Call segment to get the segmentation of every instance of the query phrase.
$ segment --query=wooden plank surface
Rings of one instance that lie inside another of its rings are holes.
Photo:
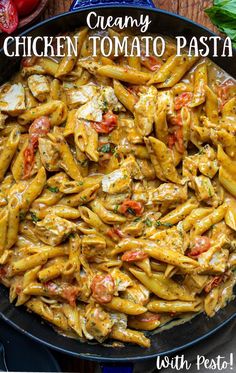
[[[153,0],[154,3],[158,8],[166,10],[171,12],[176,13],[191,19],[205,26],[214,31],[216,31],[216,29],[212,24],[208,17],[204,12],[204,9],[212,5],[212,0]],[[70,0],[49,0],[49,5],[44,13],[41,17],[42,19],[46,19],[55,15],[69,10],[70,5],[72,1]]]

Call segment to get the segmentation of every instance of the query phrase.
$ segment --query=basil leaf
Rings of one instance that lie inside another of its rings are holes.
[[[205,11],[208,15],[214,25],[216,25],[219,29],[219,30],[228,35],[231,39],[233,43],[233,46],[236,47],[236,4],[235,0],[214,0],[214,4],[212,7],[205,9]]]

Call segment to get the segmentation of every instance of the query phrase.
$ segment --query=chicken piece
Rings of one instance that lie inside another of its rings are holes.
[[[152,132],[156,108],[157,98],[157,90],[154,86],[150,86],[145,93],[141,93],[140,96],[139,100],[136,104],[134,108],[135,125],[136,125],[142,135],[143,136],[147,136]]]
[[[193,178],[193,186],[196,192],[197,197],[199,201],[209,200],[211,198],[215,195],[215,191],[210,179],[208,177],[201,175],[202,176],[197,176]]]
[[[147,304],[149,300],[150,294],[149,290],[144,286],[141,284],[137,282],[133,282],[133,286],[129,287],[123,292],[122,297],[124,298],[140,305],[145,305]]]
[[[199,171],[204,175],[210,178],[213,178],[217,172],[219,168],[218,164],[217,159],[216,153],[214,149],[208,145],[205,145],[198,156],[198,163]]]
[[[58,171],[60,170],[60,166],[59,161],[60,155],[55,145],[52,141],[46,138],[39,138],[39,144],[38,146],[41,160],[44,166],[48,171],[53,172]]]
[[[84,119],[89,121],[102,122],[103,110],[102,112],[101,104],[100,100],[98,96],[94,96],[91,100],[82,106],[77,110],[76,117],[79,119]]]
[[[130,155],[129,157],[124,160],[121,164],[121,167],[126,169],[128,171],[132,178],[139,180],[143,179],[143,176],[140,168],[134,156]]]
[[[89,334],[95,338],[98,342],[102,342],[107,338],[111,331],[112,327],[114,323],[110,315],[102,309],[99,305],[93,306],[89,305],[86,310],[86,329]]]
[[[87,103],[93,97],[98,94],[99,88],[93,84],[89,84],[76,88],[71,88],[67,90],[66,89],[67,104],[71,106],[71,108],[74,108],[80,106],[78,105],[83,105]]]
[[[23,85],[20,83],[16,84],[12,84],[14,85],[6,84],[0,88],[0,110],[12,116],[17,116],[23,112],[26,108],[25,103],[25,91]]]
[[[73,223],[65,219],[61,218],[56,215],[52,214],[48,214],[46,217],[35,225],[35,233],[38,238],[43,242],[47,244],[52,246],[56,246],[58,245],[67,238],[70,234],[75,232],[77,227],[76,224]]]
[[[40,75],[34,74],[28,77],[28,85],[31,92],[33,96],[41,102],[45,101],[50,91],[50,85],[48,79],[44,75]]]
[[[114,90],[112,87],[106,86],[108,87],[102,87],[101,90],[100,98],[102,105],[103,110],[106,111],[110,110],[113,111],[117,112],[121,111],[125,111],[125,109],[121,103],[118,100],[114,92]]]
[[[153,191],[150,192],[150,201],[155,202],[166,202],[166,201],[174,203],[181,203],[187,200],[188,196],[187,189],[187,183],[183,186],[171,183],[162,183],[158,188]]]
[[[121,291],[125,291],[128,287],[133,285],[133,281],[131,279],[128,275],[117,268],[114,268],[111,272],[112,278],[114,279],[116,290],[117,292]],[[117,293],[116,295],[118,295]]]
[[[102,190],[107,193],[110,194],[119,194],[129,189],[131,182],[131,178],[128,172],[128,171],[123,168],[119,168],[121,169],[116,170],[109,174],[104,176],[102,180]]]

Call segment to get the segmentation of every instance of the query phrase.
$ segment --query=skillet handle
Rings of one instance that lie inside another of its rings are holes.
[[[120,364],[116,363],[118,364],[103,364],[99,365],[101,366],[102,373],[132,373],[133,371],[133,364],[129,363],[125,364]]]
[[[153,0],[73,0],[72,4],[70,8],[70,11],[83,10],[81,9],[87,8],[107,6],[118,6],[127,5],[134,6],[134,5],[138,7],[140,6],[152,8],[155,8],[155,6],[152,1]]]

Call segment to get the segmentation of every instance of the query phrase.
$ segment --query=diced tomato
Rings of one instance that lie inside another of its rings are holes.
[[[177,139],[176,138],[175,134],[169,134],[168,137],[168,141],[167,139],[168,143],[168,146],[170,149],[174,149],[173,148],[175,144]]]
[[[179,110],[175,116],[171,118],[171,124],[174,126],[182,126],[182,120],[181,113]]]
[[[143,66],[144,66],[151,71],[155,71],[162,66],[162,61],[155,56],[153,56],[145,57],[144,53],[143,52],[141,62]]]
[[[35,158],[34,152],[34,148],[32,144],[29,143],[29,144],[25,150],[24,151],[24,178],[28,178],[29,177],[33,167]]]
[[[211,279],[209,283],[206,285],[204,289],[206,293],[208,293],[214,288],[218,286],[223,280],[223,276],[215,276],[215,277]]]
[[[115,289],[115,284],[113,279],[111,275],[109,274],[107,275],[96,275],[93,279],[91,286],[92,294],[93,298],[99,303],[108,303],[112,300]]]
[[[117,115],[112,112],[113,111],[108,111],[107,113],[103,115],[103,119],[102,122],[92,122],[92,126],[96,131],[97,133],[106,134],[110,133],[111,132],[116,128],[118,123],[118,119]]]
[[[141,250],[139,249],[135,249],[137,250],[131,250],[126,252],[122,255],[121,260],[125,262],[132,262],[141,261],[147,258],[149,256]]]
[[[76,286],[70,285],[66,283],[60,284],[60,285],[52,281],[47,281],[49,282],[44,283],[44,285],[52,295],[58,296],[62,298],[66,299],[71,306],[75,306],[76,299],[78,295],[79,291],[79,290]]]
[[[182,107],[187,105],[192,99],[192,92],[184,92],[179,95],[180,96],[175,97],[174,103],[174,107],[177,111],[181,109]]]
[[[143,314],[136,316],[135,315],[135,319],[141,322],[149,322],[156,321],[161,319],[161,316],[159,314],[155,313],[153,313],[148,311]]]
[[[125,200],[119,208],[119,212],[123,214],[128,215],[129,214],[135,216],[139,216],[143,214],[144,208],[141,203],[133,200]]]
[[[41,117],[36,119],[31,125],[29,129],[29,141],[28,145],[24,151],[24,179],[28,178],[29,177],[34,165],[35,157],[35,151],[38,147],[38,142],[39,138],[45,135],[49,132],[50,128],[50,122],[48,117],[44,116]]]
[[[208,251],[211,246],[211,244],[210,239],[206,236],[199,236],[201,237],[196,237],[195,240],[193,247],[192,246],[190,253],[189,251],[188,256],[192,257],[196,257],[205,252]]]
[[[67,300],[68,302],[71,306],[75,306],[76,305],[76,301],[79,291],[79,290],[76,286],[68,285],[62,290],[61,297]]]
[[[113,239],[122,238],[125,236],[120,229],[116,228],[111,228],[107,231],[107,235]]]
[[[236,93],[236,85],[234,80],[232,79],[228,79],[218,87],[218,97],[220,98],[222,107],[224,106],[226,102],[230,99],[230,94],[231,90],[234,90]]]
[[[22,59],[21,63],[23,67],[32,67],[36,62],[38,57],[36,56],[30,56],[32,57],[27,57]]]
[[[48,117],[44,116],[43,116],[34,120],[29,129],[29,133],[31,142],[32,142],[34,147],[37,147],[38,145],[38,141],[39,137],[40,137],[47,134],[49,132],[50,128],[50,122]]]
[[[9,34],[13,33],[16,29],[18,25],[18,15],[16,7],[12,0],[1,0],[0,3],[0,30]]]

